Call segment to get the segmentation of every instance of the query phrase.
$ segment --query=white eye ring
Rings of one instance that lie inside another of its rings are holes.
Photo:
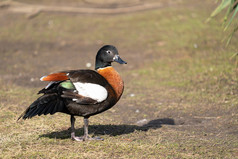
[[[106,53],[110,54],[113,53],[109,50],[107,50]]]

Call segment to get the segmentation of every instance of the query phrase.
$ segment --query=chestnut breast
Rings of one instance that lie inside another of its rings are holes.
[[[122,79],[119,74],[113,67],[109,66],[110,67],[102,68],[98,69],[97,72],[105,78],[112,87],[114,90],[116,94],[117,98],[117,100],[119,100],[123,92],[124,86],[123,80]]]

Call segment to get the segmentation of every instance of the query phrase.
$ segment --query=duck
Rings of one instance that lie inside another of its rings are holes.
[[[120,64],[127,64],[119,55],[118,51],[116,47],[112,45],[105,45],[99,49],[96,55],[95,66],[95,70],[86,69],[74,70],[63,71],[52,73],[46,76],[41,77],[40,80],[49,82],[47,86],[39,91],[38,94],[43,94],[38,98],[20,115],[18,119],[29,119],[37,115],[39,116],[44,115],[50,114],[52,115],[58,112],[64,113],[70,115],[71,129],[71,139],[76,141],[97,140],[104,140],[99,137],[89,137],[88,131],[89,121],[89,117],[103,112],[111,108],[118,102],[122,95],[124,90],[124,83],[121,77],[117,71],[112,67],[112,63],[116,62]],[[84,131],[84,136],[75,136],[75,116],[79,116],[83,117],[84,125],[83,127]]]

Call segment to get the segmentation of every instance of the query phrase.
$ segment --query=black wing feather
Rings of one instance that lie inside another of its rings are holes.
[[[50,112],[54,109],[56,102],[57,101],[54,101],[52,102],[46,106],[46,110],[44,111],[44,115],[50,114]]]
[[[79,94],[72,91],[63,91],[63,94],[60,96],[64,98],[74,99],[76,103],[83,105],[95,104],[98,103],[97,101],[91,98],[82,96],[83,95],[79,95]]]
[[[49,114],[53,114],[57,112],[63,112],[65,109],[64,101],[60,102],[59,101],[64,99],[58,99],[61,98],[58,94],[54,93],[52,94],[47,94],[43,95],[40,97],[29,106],[26,110],[18,119],[22,118],[24,119],[31,118],[37,115],[39,116],[43,114],[45,115],[51,113]]]
[[[74,82],[90,83],[97,84],[103,86],[107,85],[108,83],[106,79],[98,73],[96,71],[92,70],[72,70],[70,71],[64,71],[69,74],[67,75],[73,83]]]
[[[60,107],[59,100],[57,98],[57,100],[54,107],[53,106],[54,109],[49,113],[52,115],[57,112],[58,109],[59,111]]]

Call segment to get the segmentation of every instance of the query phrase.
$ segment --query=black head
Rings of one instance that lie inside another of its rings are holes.
[[[111,45],[106,45],[104,46],[100,49],[99,50],[96,56],[96,62],[95,69],[102,68],[109,66],[111,66],[111,63],[115,61],[116,62],[117,62],[121,64],[128,64],[120,58],[117,50],[116,47],[115,47]]]

